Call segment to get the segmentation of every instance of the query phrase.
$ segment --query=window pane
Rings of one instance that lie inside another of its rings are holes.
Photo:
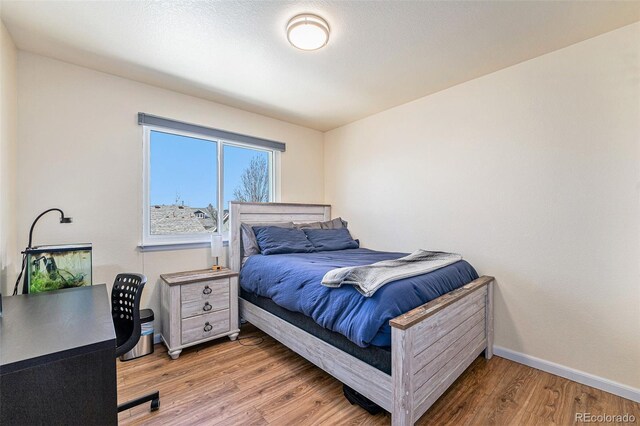
[[[150,235],[161,235],[205,233],[217,232],[217,186],[218,178],[217,155],[217,144],[211,141],[155,131],[151,131],[150,140],[150,191],[149,196],[150,208]]]
[[[228,231],[228,217],[229,201],[262,202],[268,202],[273,201],[271,178],[272,174],[271,170],[272,164],[270,152],[229,145],[224,145],[224,189],[223,196],[224,218],[222,227],[223,232]]]

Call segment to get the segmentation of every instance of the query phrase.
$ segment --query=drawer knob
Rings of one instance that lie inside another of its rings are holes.
[[[212,305],[210,304],[208,303],[210,302],[205,302],[205,304],[203,308],[204,311],[210,311],[212,309]]]
[[[206,322],[204,327],[204,331],[207,332],[211,331],[212,329],[212,327],[209,322]]]
[[[203,290],[203,294],[207,295],[212,293],[212,289],[207,285],[206,284]]]

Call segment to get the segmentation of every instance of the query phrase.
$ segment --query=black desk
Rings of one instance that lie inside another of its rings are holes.
[[[116,338],[110,311],[110,303],[105,284],[87,287],[3,298],[3,314],[0,318],[0,424],[14,425],[27,424],[117,424],[117,398],[115,356]]]

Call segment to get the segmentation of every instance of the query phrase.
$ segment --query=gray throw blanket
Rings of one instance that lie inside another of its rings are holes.
[[[414,252],[407,256],[392,260],[388,260],[366,265],[333,269],[325,274],[322,280],[323,285],[336,288],[344,284],[352,285],[362,294],[366,297],[370,297],[380,288],[390,282],[423,274],[436,270],[461,260],[462,256],[458,254],[426,251],[421,249]]]

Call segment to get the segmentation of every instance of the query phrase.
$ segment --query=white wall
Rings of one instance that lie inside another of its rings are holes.
[[[325,201],[333,205],[335,214],[344,216],[367,248],[411,251],[420,248],[461,252],[481,273],[497,277],[495,324],[497,345],[640,389],[640,24],[634,24],[341,127],[325,134]]]
[[[72,225],[61,225],[54,213],[38,222],[34,238],[36,244],[93,242],[93,281],[112,283],[116,274],[125,271],[145,272],[149,280],[142,303],[158,312],[159,300],[158,282],[160,273],[209,267],[212,262],[208,249],[198,249],[140,253],[137,248],[141,238],[142,217],[142,128],[137,123],[137,112],[143,112],[246,134],[286,142],[287,150],[281,157],[281,197],[283,201],[321,202],[323,198],[323,136],[320,132],[200,99],[184,95],[21,51],[18,56],[19,91],[18,112],[19,145],[18,154],[18,225],[19,249],[26,245],[28,229],[35,216],[47,208],[58,206],[75,219]]]
[[[4,25],[0,20],[0,292],[4,295],[10,295],[13,289],[16,271],[19,267],[19,253],[15,251],[16,243],[16,224],[17,212],[16,208],[17,140],[17,49]]]

